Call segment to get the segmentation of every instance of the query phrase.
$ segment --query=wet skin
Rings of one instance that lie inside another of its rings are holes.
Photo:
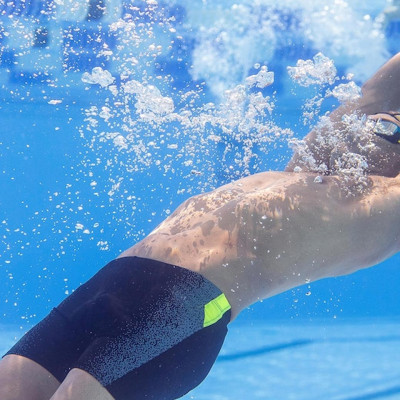
[[[331,128],[309,132],[305,140],[318,163],[326,163],[328,169],[320,184],[315,182],[317,174],[302,163],[301,155],[295,153],[285,172],[267,172],[251,176],[219,188],[211,192],[190,198],[147,237],[121,255],[148,257],[199,272],[217,285],[227,296],[232,306],[232,318],[236,317],[241,310],[258,300],[267,298],[299,285],[323,278],[347,274],[377,264],[399,251],[400,225],[400,145],[393,144],[371,133],[363,155],[368,163],[368,176],[362,189],[354,192],[345,186],[353,184],[336,175],[334,160],[344,152],[361,152],[357,132],[346,130],[342,117],[347,114],[368,115],[400,109],[400,53],[380,69],[362,88],[363,95],[361,99],[340,107],[330,114]],[[341,131],[344,147],[331,148],[328,140],[321,149],[321,142],[333,132]],[[302,165],[303,173],[293,173],[294,167]]]
[[[399,251],[400,225],[400,178],[370,177],[368,186],[361,196],[349,196],[344,192],[339,179],[332,176],[324,177],[322,183],[314,183],[315,174],[305,173],[268,172],[251,176],[222,187],[212,192],[193,197],[185,202],[146,238],[122,254],[122,256],[138,256],[151,258],[180,266],[200,273],[213,282],[225,293],[232,306],[233,318],[244,308],[261,299],[267,298],[299,285],[323,278],[347,274],[376,264]]]

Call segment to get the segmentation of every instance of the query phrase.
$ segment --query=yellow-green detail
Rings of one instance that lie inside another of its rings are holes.
[[[204,320],[203,327],[209,326],[215,323],[222,318],[225,312],[229,310],[231,307],[224,293],[212,300],[204,306]]]

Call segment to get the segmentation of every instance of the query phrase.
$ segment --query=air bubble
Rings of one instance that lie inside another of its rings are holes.
[[[316,178],[315,176],[314,183],[320,184],[321,183],[323,183],[323,178],[321,176],[317,176]]]

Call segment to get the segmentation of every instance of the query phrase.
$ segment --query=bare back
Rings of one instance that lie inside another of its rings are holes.
[[[374,177],[370,179],[370,187],[363,196],[349,197],[344,194],[337,177],[325,177],[322,183],[315,183],[315,174],[301,174],[282,172],[271,172],[253,175],[217,189],[211,192],[190,198],[185,202],[146,238],[122,254],[126,256],[134,255],[155,259],[180,266],[200,273],[217,285],[227,296],[232,306],[233,318],[244,308],[260,299],[267,298],[299,285],[326,277],[346,274],[375,264],[398,251],[400,227],[392,221],[399,216],[400,189],[397,178]]]

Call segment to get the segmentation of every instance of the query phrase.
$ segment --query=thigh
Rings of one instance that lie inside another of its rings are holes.
[[[103,268],[93,277],[89,281],[82,285],[55,308],[41,321],[31,329],[8,351],[6,355],[19,355],[34,361],[49,371],[59,382],[63,381],[73,366],[94,339],[103,335],[113,335],[112,329],[123,323],[119,321],[118,325],[115,321],[119,320],[119,301],[112,289],[120,286],[120,283],[128,280],[123,271],[128,269],[126,263],[122,265],[113,261]]]
[[[129,263],[137,271],[131,277],[132,267],[124,277],[124,281],[117,284],[118,291],[109,290],[98,298],[99,303],[92,308],[90,306],[85,314],[93,316],[97,323],[90,326],[103,325],[95,329],[101,334],[96,336],[73,367],[81,369],[91,374],[118,400],[135,398],[135,400],[144,399],[164,400],[178,398],[199,384],[208,373],[216,358],[224,340],[230,318],[230,307],[225,297],[217,287],[200,275],[189,270],[155,261],[137,258],[131,259],[118,259],[118,264]]]
[[[72,327],[70,323],[55,307],[46,317],[31,329],[7,352],[6,356],[13,355],[21,356],[33,361],[48,371],[61,383],[67,375],[72,365],[79,357],[82,353],[84,349],[90,342],[90,338],[83,336],[83,333],[76,330]]]
[[[217,322],[194,333],[170,348],[141,365],[137,365],[130,371],[124,371],[124,375],[120,376],[120,371],[130,358],[136,356],[139,360],[143,355],[139,349],[132,348],[130,352],[127,348],[122,351],[113,345],[114,353],[110,355],[110,343],[104,339],[94,342],[75,366],[93,374],[116,400],[171,400],[180,398],[200,384],[206,377],[210,371],[216,359],[223,344],[227,331],[227,325],[230,320],[230,312],[226,312]],[[118,366],[112,362],[107,364],[107,359],[102,357],[102,367],[95,364],[99,354],[103,355],[109,353],[111,359],[119,358],[121,368],[109,368],[113,365]]]
[[[3,400],[13,399],[40,400],[50,398],[60,385],[60,382],[47,370],[35,362],[27,358],[17,355],[6,355],[0,362],[0,398]]]

